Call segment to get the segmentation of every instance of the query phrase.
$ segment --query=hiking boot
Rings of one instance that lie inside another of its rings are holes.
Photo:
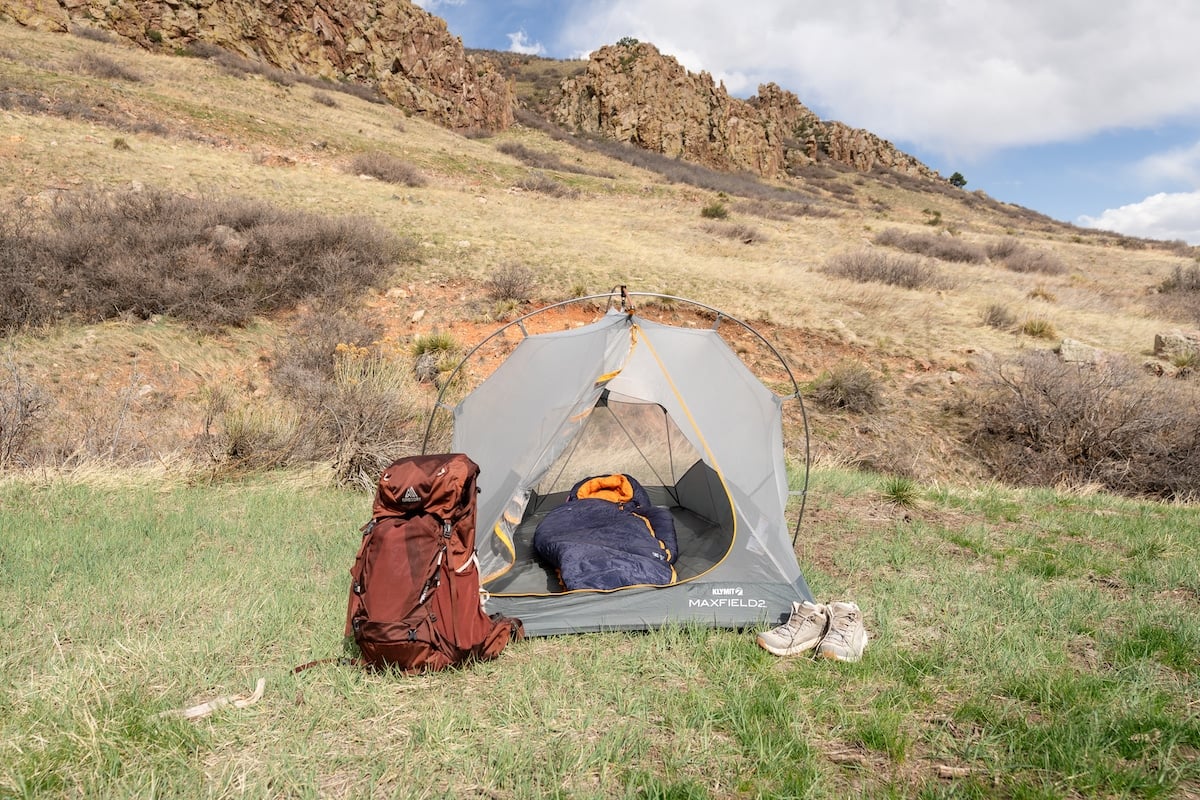
[[[867,645],[868,635],[865,629],[859,607],[853,602],[836,602],[828,605],[829,621],[828,629],[818,646],[817,655],[823,658],[851,662],[858,661]]]
[[[791,614],[786,622],[757,636],[757,642],[760,647],[777,656],[793,655],[813,648],[820,642],[827,628],[829,617],[826,606],[807,601],[802,603],[793,601]]]

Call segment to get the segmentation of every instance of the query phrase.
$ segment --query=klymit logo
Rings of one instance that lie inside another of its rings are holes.
[[[712,595],[726,597],[731,596],[742,597],[744,592],[742,587],[727,587],[725,588],[716,588],[712,589]]]

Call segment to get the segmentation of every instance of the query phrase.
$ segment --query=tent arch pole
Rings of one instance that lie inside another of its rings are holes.
[[[713,330],[717,330],[722,320],[728,320],[754,337],[770,352],[783,368],[792,386],[792,394],[781,396],[784,401],[794,398],[799,406],[804,436],[804,458],[799,510],[792,539],[793,548],[797,542],[806,504],[811,466],[811,442],[807,414],[798,383],[790,366],[774,344],[748,323],[717,308],[688,298],[652,292],[627,291],[624,286],[607,293],[573,298],[548,305],[525,314],[497,328],[465,354],[442,384],[428,418],[421,451],[426,454],[438,409],[450,411],[444,402],[445,392],[472,357],[488,343],[515,327],[521,331],[523,338],[530,337],[525,322],[547,312],[579,303],[604,300],[611,310],[614,299],[619,300],[622,312],[632,316],[635,310],[628,302],[629,298],[640,297],[684,303],[704,310],[714,315]]]

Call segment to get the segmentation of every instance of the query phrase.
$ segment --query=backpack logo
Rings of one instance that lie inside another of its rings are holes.
[[[401,498],[401,503],[411,503],[420,502],[421,498],[412,486],[409,486],[406,490]]]

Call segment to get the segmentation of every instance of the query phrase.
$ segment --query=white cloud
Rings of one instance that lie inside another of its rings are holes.
[[[563,34],[562,51],[588,51],[627,35],[651,42],[692,70],[707,70],[737,95],[753,94],[761,82],[773,81],[793,91],[824,118],[835,118],[893,140],[916,141],[952,156],[968,158],[1008,147],[1071,139],[1105,129],[1150,126],[1163,121],[1200,116],[1200,4],[1189,0],[1160,0],[1151,8],[1131,0],[844,0],[756,0],[751,4],[714,0],[595,0],[575,3]]]
[[[461,6],[465,4],[466,0],[412,0],[413,4],[427,11],[434,12],[440,7],[449,6]]]
[[[542,55],[546,50],[540,42],[530,42],[525,31],[521,30],[506,34],[510,42],[509,51],[512,52],[530,55]]]
[[[1136,173],[1143,179],[1149,181],[1167,181],[1173,183],[1182,183],[1194,188],[1200,189],[1200,140],[1191,146],[1176,148],[1152,155],[1140,161],[1135,168]]]
[[[1077,222],[1082,226],[1114,231],[1128,235],[1169,241],[1182,240],[1191,245],[1200,245],[1200,191],[1180,193],[1159,193],[1146,198],[1141,202],[1106,210],[1097,217],[1081,216]]]

